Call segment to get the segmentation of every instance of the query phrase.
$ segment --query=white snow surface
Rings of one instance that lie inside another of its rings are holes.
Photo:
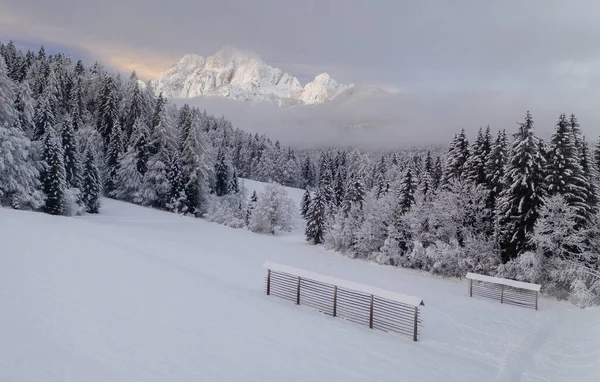
[[[301,269],[266,261],[262,266],[264,268],[272,271],[286,273],[290,275],[297,276],[303,279],[307,279],[342,288],[380,297],[415,307],[420,306],[423,301],[421,298],[410,296],[357,283],[311,272]]]
[[[522,282],[514,280],[507,279],[489,276],[473,273],[468,272],[465,278],[472,280],[476,280],[485,282],[498,284],[507,286],[539,292],[541,289],[541,285],[537,284]]]
[[[69,381],[87,382],[190,381],[463,381],[555,381],[584,382],[597,380],[600,373],[600,309],[581,310],[569,304],[542,297],[539,311],[501,304],[496,301],[468,297],[467,280],[445,279],[398,268],[381,266],[349,258],[306,243],[300,232],[274,236],[257,234],[204,221],[105,199],[100,214],[77,217],[60,217],[0,208],[0,381],[38,382]],[[371,330],[264,294],[265,271],[261,265],[267,260],[396,292],[419,296],[424,299],[422,332],[417,343],[400,336]]]
[[[187,54],[158,78],[150,82],[151,86],[157,95],[161,93],[167,97],[180,98],[213,97],[224,97],[246,102],[265,101],[281,107],[285,107],[302,104],[315,104],[328,102],[353,85],[339,84],[326,73],[318,74],[314,80],[303,87],[297,78],[265,63],[257,53],[226,46],[217,53],[206,58],[193,54]]]

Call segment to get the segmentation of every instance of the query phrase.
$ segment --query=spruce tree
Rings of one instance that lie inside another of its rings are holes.
[[[52,110],[49,100],[47,96],[43,94],[39,98],[35,109],[34,120],[35,126],[35,130],[33,136],[33,140],[40,140],[46,133],[50,128],[54,128],[56,123],[54,112]]]
[[[173,158],[169,166],[169,169],[167,173],[167,177],[170,187],[168,195],[168,200],[167,207],[171,212],[180,213],[187,213],[185,189],[185,182],[183,178],[181,161],[177,153]]]
[[[387,192],[389,186],[387,182],[386,176],[387,170],[385,161],[385,157],[382,155],[380,160],[376,168],[375,181],[375,194],[378,199]]]
[[[119,102],[117,92],[117,88],[115,80],[112,76],[106,76],[103,82],[99,100],[99,109],[97,115],[97,128],[104,140],[105,150],[108,150],[110,139],[113,134],[113,130],[119,122]],[[121,130],[119,135],[121,140],[123,139]],[[122,140],[119,144],[123,144]],[[119,125],[119,131],[121,128]]]
[[[307,219],[308,217],[308,212],[311,202],[311,197],[310,193],[307,188],[305,191],[301,200],[300,210],[302,218]]]
[[[15,109],[19,118],[21,127],[25,133],[25,135],[31,139],[33,137],[34,127],[34,103],[29,86],[27,81],[20,84],[18,89],[14,104]]]
[[[585,190],[585,200],[590,216],[585,217],[590,221],[592,217],[591,214],[596,213],[598,209],[599,196],[600,198],[597,181],[599,173],[594,167],[591,156],[588,142],[583,137],[580,146],[580,155],[582,172],[585,180],[583,186]]]
[[[253,211],[258,201],[258,197],[256,191],[253,191],[253,192],[250,199],[246,213],[246,225],[248,225],[252,216]]]
[[[485,168],[487,186],[490,191],[487,206],[491,211],[495,211],[496,202],[504,187],[504,177],[507,158],[507,140],[505,130],[500,130],[492,146],[491,151],[486,159]]]
[[[13,124],[13,120],[16,116],[16,112],[13,106],[14,96],[14,89],[13,84],[10,78],[8,77],[7,68],[2,57],[0,57],[0,125],[8,124],[9,126]]]
[[[100,203],[101,185],[100,174],[93,151],[88,145],[85,153],[84,174],[82,182],[82,199],[86,208],[86,212],[91,213],[98,213],[100,208]]]
[[[134,130],[134,124],[139,120],[144,119],[147,107],[141,90],[138,81],[135,71],[131,75],[127,87],[127,93],[124,100],[125,106],[123,127],[123,131],[127,139],[130,139]]]
[[[436,159],[433,170],[432,177],[432,181],[433,181],[432,185],[435,190],[437,190],[440,186],[443,176],[443,168],[441,160],[442,159],[438,156]]]
[[[465,164],[469,158],[470,153],[469,150],[469,143],[464,129],[462,129],[460,134],[456,135],[449,148],[442,182],[443,185],[447,185],[451,179],[461,179],[465,170]]]
[[[401,214],[407,213],[415,202],[415,195],[417,186],[412,174],[412,169],[411,171],[410,166],[406,171],[398,189],[397,194],[397,201],[399,208]]]
[[[465,165],[465,175],[467,180],[473,183],[487,185],[486,162],[491,150],[491,137],[489,125],[484,132],[480,127],[475,141],[472,146],[471,153]]]
[[[135,153],[135,162],[138,173],[143,177],[148,169],[148,161],[151,154],[150,141],[151,141],[150,132],[147,124],[141,119],[137,119],[133,125],[132,135],[130,137],[131,146]]]
[[[66,212],[65,194],[67,186],[66,183],[66,175],[64,163],[64,155],[60,141],[54,128],[49,128],[44,135],[42,146],[43,152],[44,168],[41,174],[41,182],[43,191],[46,197],[44,208],[44,212],[55,215],[60,215]]]
[[[515,135],[503,180],[505,187],[502,191],[497,208],[500,223],[499,242],[502,253],[502,261],[506,262],[518,256],[521,252],[530,248],[528,244],[528,237],[532,231],[539,214],[539,210],[543,203],[545,183],[543,177],[545,162],[539,151],[539,141],[533,130],[533,121],[531,114],[527,112],[526,121],[520,125],[519,131]]]
[[[229,167],[227,163],[226,152],[226,148],[222,144],[218,152],[214,170],[215,172],[215,194],[218,196],[222,196],[228,194],[229,188]]]
[[[110,195],[118,186],[118,171],[121,158],[124,152],[121,130],[118,121],[112,128],[108,147],[105,158],[105,182],[104,191],[106,195]]]
[[[343,208],[346,213],[350,211],[353,205],[355,205],[362,209],[365,198],[365,188],[363,182],[358,179],[354,179],[350,184],[346,193],[344,200]]]
[[[323,243],[324,239],[327,216],[327,199],[325,193],[319,188],[318,188],[307,212],[307,221],[305,231],[306,240],[314,244],[318,244]]]
[[[546,182],[549,195],[561,195],[569,205],[577,210],[579,215],[582,219],[587,219],[590,211],[586,203],[586,191],[584,185],[586,182],[581,166],[581,161],[575,135],[565,115],[563,113],[557,122],[555,131],[551,138],[548,156],[548,161],[546,169]]]
[[[70,116],[66,116],[63,122],[62,133],[62,143],[64,154],[64,161],[66,176],[66,181],[69,188],[79,188],[81,184],[81,168],[78,147]]]
[[[233,167],[233,172],[230,180],[228,186],[228,194],[238,194],[240,191],[238,180],[237,170]]]
[[[346,195],[346,179],[344,171],[338,171],[336,177],[334,186],[335,202],[336,206],[339,207],[343,204],[345,193]]]

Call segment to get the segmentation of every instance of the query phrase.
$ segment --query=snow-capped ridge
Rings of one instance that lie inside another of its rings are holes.
[[[281,107],[308,104],[319,104],[329,102],[346,89],[353,88],[353,84],[348,85],[340,84],[327,73],[322,73],[316,76],[314,80],[303,86],[297,78],[265,63],[258,54],[226,45],[213,55],[206,58],[196,54],[186,54],[158,78],[150,82],[155,94],[162,93],[165,97],[182,98],[209,97],[213,96],[229,98],[245,102],[266,101]]]

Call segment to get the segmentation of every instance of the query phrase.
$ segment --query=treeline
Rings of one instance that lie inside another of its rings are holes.
[[[16,208],[40,210],[53,214],[68,215],[99,212],[101,195],[180,213],[202,216],[209,210],[209,199],[238,192],[237,177],[245,177],[299,187],[313,186],[315,181],[314,168],[308,156],[262,136],[249,134],[234,128],[226,118],[217,118],[187,105],[179,108],[160,96],[156,97],[144,82],[138,81],[134,71],[128,80],[109,73],[98,63],[89,67],[62,54],[47,55],[43,47],[36,53],[19,51],[11,41],[0,46],[0,204]]]
[[[581,307],[599,303],[600,289],[600,217],[598,212],[600,156],[600,141],[593,153],[582,134],[576,116],[560,115],[550,142],[545,143],[534,134],[532,115],[528,114],[510,139],[503,129],[493,136],[489,128],[479,130],[474,142],[470,144],[464,130],[454,137],[444,158],[433,159],[431,153],[398,159],[397,153],[382,155],[375,165],[367,164],[360,156],[348,158],[345,151],[334,156],[326,152],[322,154],[319,164],[318,187],[312,192],[305,192],[300,211],[306,219],[306,239],[315,244],[321,244],[354,257],[386,264],[423,270],[440,275],[462,277],[469,271],[543,284],[545,291],[563,298],[569,297]]]

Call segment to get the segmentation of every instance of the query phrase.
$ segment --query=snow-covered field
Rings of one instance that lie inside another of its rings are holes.
[[[466,281],[442,279],[415,272],[353,260],[304,243],[301,232],[277,236],[263,235],[105,199],[100,215],[72,218],[0,209],[0,381],[20,382],[83,381],[115,382],[152,381],[478,381],[600,381],[600,309],[580,310],[566,303],[541,298],[539,312],[468,297]],[[268,260],[424,298],[424,325],[419,342],[365,328],[263,294],[264,271],[260,265]]]

